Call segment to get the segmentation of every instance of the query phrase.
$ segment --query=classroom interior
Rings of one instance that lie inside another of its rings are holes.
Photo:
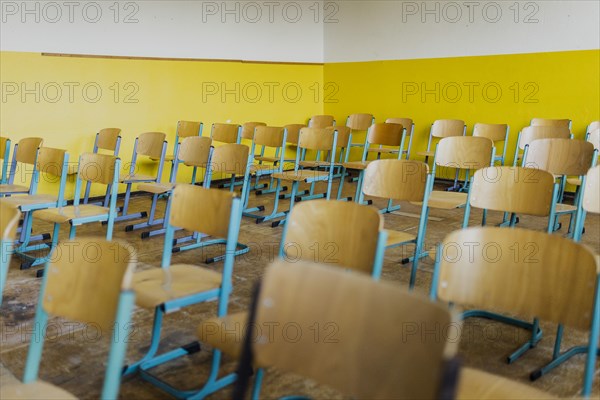
[[[462,398],[466,399],[593,398],[600,397],[600,166],[600,3],[595,1],[429,2],[389,1],[255,1],[2,2],[0,32],[0,153],[2,157],[0,293],[0,399],[127,398],[137,399],[197,398]]]

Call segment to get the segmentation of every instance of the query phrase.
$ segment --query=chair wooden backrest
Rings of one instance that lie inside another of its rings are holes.
[[[587,172],[585,190],[582,201],[582,206],[585,211],[597,214],[600,214],[600,166],[595,166]]]
[[[427,182],[428,168],[427,164],[419,161],[407,160],[386,159],[384,160],[377,160],[370,162],[365,171],[364,181],[362,191],[366,195],[401,201],[408,201],[419,202],[423,201],[424,195],[427,190]]]
[[[5,137],[0,137],[0,159],[4,160],[8,160],[10,141],[11,140]]]
[[[533,168],[539,168],[549,172],[555,175],[585,175],[591,166],[595,155],[594,146],[589,142],[583,140],[571,139],[538,139],[529,144],[524,160],[525,166]]]
[[[324,128],[328,127],[333,126],[335,125],[335,121],[334,116],[330,115],[314,115],[309,119],[308,126],[314,128]]]
[[[229,143],[224,145],[216,147],[213,151],[211,162],[211,168],[212,172],[231,174],[240,176],[244,176],[247,172],[249,167],[249,152],[250,150],[248,146],[241,144]]]
[[[243,139],[247,139],[252,140],[254,136],[255,130],[256,127],[263,126],[267,126],[267,124],[263,122],[247,122],[242,125],[242,131],[241,136]]]
[[[571,137],[571,133],[568,127],[558,126],[545,126],[539,125],[537,126],[530,126],[523,128],[519,136],[518,143],[518,149],[524,150],[523,149],[535,140],[542,139],[557,138],[568,139]]]
[[[550,173],[541,169],[503,166],[491,166],[479,170],[475,172],[469,194],[470,205],[477,208],[521,214],[539,216],[549,216],[552,207],[554,192],[554,176]]]
[[[118,148],[117,147],[119,141],[121,130],[120,128],[104,128],[99,131],[97,135],[96,142],[96,147],[100,149],[116,152]]]
[[[287,220],[285,231],[281,244],[282,255],[285,260],[292,263],[301,260],[326,264],[331,264],[370,274],[374,271],[378,249],[379,233],[383,228],[383,219],[376,209],[351,202],[331,201],[321,199],[312,201],[299,203],[293,208]]]
[[[519,228],[508,229],[497,227],[475,227],[453,232],[446,237],[438,250],[439,258],[439,276],[433,278],[438,297],[442,300],[460,305],[530,317],[538,317],[542,320],[588,330],[594,316],[595,290],[598,277],[598,263],[593,252],[586,247],[560,236]]]
[[[349,115],[347,119],[346,126],[353,130],[360,131],[366,131],[374,122],[374,118],[372,114],[364,113],[353,114]]]
[[[346,272],[338,268],[303,262],[293,264],[277,261],[269,267],[263,279],[256,305],[254,326],[261,327],[263,334],[250,341],[257,366],[272,366],[285,371],[296,373],[332,387],[352,398],[386,399],[393,398],[437,398],[440,394],[448,334],[443,333],[457,328],[447,307],[430,302],[424,297],[388,283],[376,282],[366,276]],[[279,327],[271,341],[264,328],[272,323],[277,323],[276,327],[295,326],[284,333]],[[318,337],[306,333],[317,326],[321,333]],[[431,334],[432,329],[438,333]]]
[[[533,118],[530,123],[531,126],[543,126],[562,127],[566,128],[570,130],[572,121],[569,119],[555,119],[537,118]]]
[[[376,123],[370,126],[368,130],[367,139],[369,144],[389,146],[396,147],[400,147],[404,138],[403,135],[405,131],[405,127],[403,125],[396,123],[391,123],[388,122],[384,123]]]
[[[413,127],[414,123],[412,119],[410,118],[390,118],[386,119],[385,123],[398,124],[402,125],[405,130],[406,128],[406,134],[410,136],[413,132]]]
[[[83,153],[79,158],[78,179],[95,183],[100,183],[106,185],[112,184],[116,174],[120,172],[115,170],[115,162],[118,158],[112,155],[92,153]]]
[[[476,123],[473,128],[473,136],[478,137],[485,137],[495,142],[505,141],[508,130],[508,124],[494,124],[480,123]]]
[[[589,132],[587,136],[586,141],[591,142],[595,149],[600,150],[600,127],[594,129]]]
[[[289,124],[284,126],[284,127],[287,131],[287,135],[286,142],[289,143],[297,145],[298,143],[300,130],[307,127],[307,125],[301,124]]]
[[[59,243],[55,253],[65,255],[61,257],[53,257],[47,268],[47,276],[42,305],[47,313],[77,321],[96,324],[104,330],[111,331],[114,323],[120,292],[131,288],[131,282],[136,263],[136,258],[132,246],[114,241],[108,241],[104,239],[87,237],[64,243]]]
[[[177,159],[182,162],[187,166],[200,167],[205,167],[209,159],[210,152],[212,141],[209,137],[204,137],[196,135],[185,137],[179,146]]]
[[[437,138],[443,138],[457,136],[464,136],[466,127],[464,120],[444,119],[434,121],[431,128],[430,135]]]
[[[445,137],[440,140],[436,148],[434,165],[459,169],[466,169],[475,170],[490,166],[493,156],[493,142],[489,139],[484,137],[462,136],[456,136],[452,137]]]
[[[36,162],[38,171],[41,173],[50,174],[56,176],[61,176],[63,169],[67,167],[65,164],[65,157],[67,153],[66,150],[46,147],[40,147],[38,152],[38,156]]]
[[[177,135],[180,141],[184,138],[190,137],[199,136],[201,131],[202,122],[194,121],[187,121],[179,120],[177,126]]]
[[[285,128],[283,127],[276,127],[270,126],[262,125],[256,127],[253,136],[253,140],[256,146],[262,146],[276,148],[280,148],[284,146]]]
[[[330,132],[337,131],[337,141],[336,146],[339,148],[346,148],[349,146],[351,139],[351,134],[352,130],[346,126],[331,126],[323,128]]]
[[[136,154],[139,155],[147,156],[154,159],[161,159],[164,145],[166,137],[166,134],[161,132],[146,132],[139,135],[137,139]]]
[[[236,124],[215,123],[212,125],[211,136],[212,140],[224,143],[239,143],[241,138],[241,126]]]
[[[323,151],[328,151],[333,150],[336,145],[336,135],[334,135],[335,130],[332,130],[324,128],[302,128],[299,134],[298,147],[303,149]]]
[[[234,193],[215,189],[208,189],[194,185],[184,184],[178,184],[173,191],[173,203],[170,211],[169,222],[170,225],[192,231],[204,233],[217,238],[227,238],[233,200],[236,196]]]
[[[39,148],[43,142],[43,138],[34,137],[30,137],[19,140],[18,147],[14,156],[17,163],[18,162],[33,165],[35,165],[37,154]]]

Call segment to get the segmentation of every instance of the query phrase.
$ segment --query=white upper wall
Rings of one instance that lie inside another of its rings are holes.
[[[592,49],[600,49],[600,4],[599,0],[577,1],[558,1],[554,0],[534,1],[509,0],[487,1],[375,1],[339,1],[329,7],[336,12],[331,19],[325,20],[325,62],[338,62],[428,58],[541,52]]]
[[[40,1],[1,0],[0,50],[15,51],[129,56],[276,61],[323,62],[323,27],[318,10],[323,7],[321,0],[301,1],[156,1],[152,0],[136,1],[114,0],[80,1],[74,0]]]
[[[158,57],[305,62],[334,62],[426,58],[591,49],[600,49],[600,1],[524,0],[473,1],[328,0],[202,1],[183,0],[163,1],[72,0],[40,1],[0,0],[0,50],[11,51]]]

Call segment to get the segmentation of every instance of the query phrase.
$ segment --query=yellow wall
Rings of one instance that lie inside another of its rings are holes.
[[[324,103],[325,113],[334,115],[339,123],[343,123],[348,114],[359,112],[373,113],[379,123],[390,117],[411,117],[415,122],[415,137],[412,149],[425,150],[431,123],[436,119],[454,118],[466,120],[469,135],[475,122],[498,123],[508,123],[510,127],[509,152],[511,162],[519,130],[528,124],[532,117],[557,118],[569,118],[573,120],[573,132],[576,138],[583,138],[588,123],[600,119],[600,50],[472,57],[325,64],[324,82],[334,82],[339,89],[337,96],[339,103]],[[422,97],[423,84],[431,93]],[[496,88],[501,88],[502,94],[496,95]],[[517,85],[520,90],[515,98]],[[457,87],[461,87],[462,95],[458,92]],[[470,87],[474,90],[471,96]]]
[[[69,149],[72,162],[76,162],[79,153],[92,150],[95,132],[104,127],[118,127],[122,129],[123,140],[120,154],[124,164],[130,161],[135,136],[146,131],[162,131],[167,133],[171,153],[177,120],[199,120],[205,123],[204,135],[208,136],[212,122],[230,122],[263,121],[271,125],[305,122],[309,115],[322,113],[322,103],[319,98],[315,99],[315,91],[322,91],[323,65],[287,65],[229,62],[169,61],[50,57],[34,53],[0,52],[0,79],[2,83],[0,110],[0,132],[14,141],[27,136],[39,136],[45,138],[45,146]],[[220,94],[222,82],[233,92],[223,99]],[[40,192],[52,192],[53,188],[41,182]],[[96,91],[97,86],[103,91],[98,98]],[[32,92],[23,96],[23,87]],[[136,94],[127,99],[127,95],[137,90]],[[61,88],[62,94],[57,96],[57,87]],[[168,179],[168,167],[163,178]],[[73,193],[71,184],[67,193]],[[150,171],[150,164],[143,169]],[[219,93],[210,95],[216,89]]]

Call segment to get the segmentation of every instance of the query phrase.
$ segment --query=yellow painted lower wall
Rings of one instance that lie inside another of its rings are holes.
[[[261,121],[277,126],[292,123],[305,123],[310,115],[322,113],[323,65],[298,65],[222,62],[110,59],[43,56],[37,53],[0,52],[1,101],[0,106],[0,133],[15,142],[21,138],[29,136],[39,136],[45,139],[45,146],[68,149],[72,162],[76,162],[80,153],[92,150],[95,133],[104,127],[120,127],[123,137],[120,156],[125,165],[130,161],[135,137],[145,131],[161,131],[166,133],[169,141],[168,151],[172,154],[177,120],[203,121],[205,126],[204,135],[209,136],[212,122],[243,123],[249,121]],[[52,193],[54,185],[41,181],[39,191]],[[153,172],[154,164],[146,163],[141,172]],[[19,174],[14,183],[22,182],[27,176]],[[72,199],[73,184],[71,183],[66,194]],[[169,168],[165,168],[164,179],[168,179]]]
[[[600,119],[600,50],[432,59],[325,64],[323,82],[336,84],[338,102],[324,102],[325,113],[334,115],[339,123],[344,123],[348,114],[361,112],[374,114],[378,123],[390,117],[411,117],[415,122],[415,137],[413,141],[413,150],[425,150],[431,123],[437,119],[462,119],[466,121],[469,135],[475,122],[494,123],[508,123],[510,127],[508,155],[511,162],[519,129],[528,125],[532,117],[553,118],[569,118],[573,120],[572,130],[576,138],[583,138],[588,124],[592,121]]]

